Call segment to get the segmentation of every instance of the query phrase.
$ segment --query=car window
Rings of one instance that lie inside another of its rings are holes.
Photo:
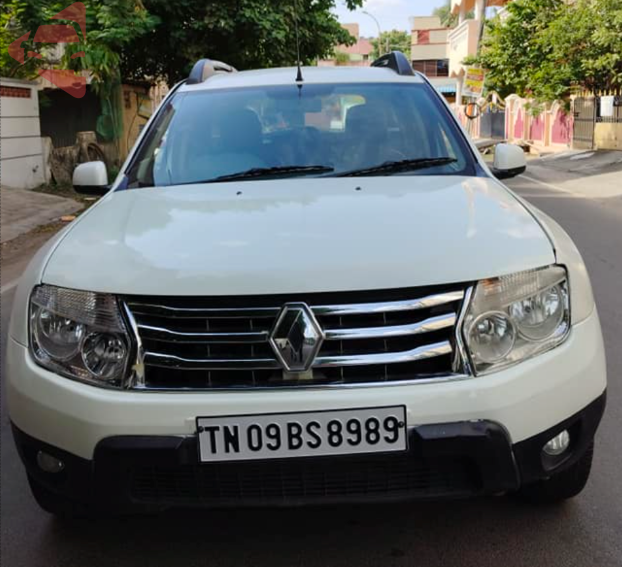
[[[316,166],[331,168],[335,174],[401,160],[452,157],[455,162],[400,174],[452,175],[473,173],[472,158],[453,120],[428,86],[423,84],[381,83],[380,84],[292,85],[187,92],[175,95],[159,115],[141,145],[128,173],[130,187],[204,182],[253,169]]]

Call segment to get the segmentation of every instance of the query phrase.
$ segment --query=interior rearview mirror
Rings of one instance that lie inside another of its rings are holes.
[[[520,146],[514,144],[500,143],[495,146],[495,152],[493,166],[492,170],[494,175],[499,179],[505,179],[514,177],[525,172],[527,163],[524,151]]]
[[[80,164],[74,169],[73,176],[73,184],[74,190],[78,193],[88,195],[104,195],[109,189],[106,165],[101,161],[93,161]]]

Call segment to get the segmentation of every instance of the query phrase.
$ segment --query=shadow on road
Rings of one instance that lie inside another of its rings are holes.
[[[338,507],[304,509],[170,512],[157,517],[136,517],[113,521],[64,523],[50,518],[39,542],[45,557],[67,557],[63,565],[84,565],[219,565],[268,565],[272,566],[313,565],[383,565],[404,563],[422,565],[526,565],[529,549],[538,550],[540,566],[543,552],[556,537],[556,526],[569,521],[576,522],[574,535],[589,545],[589,533],[581,529],[579,505],[573,503],[557,508],[536,509],[507,498],[492,498],[460,502]],[[568,558],[558,564],[576,564]],[[520,556],[513,556],[520,549]]]

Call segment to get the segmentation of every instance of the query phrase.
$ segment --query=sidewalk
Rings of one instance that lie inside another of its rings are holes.
[[[75,213],[83,208],[82,204],[74,200],[32,191],[6,188],[2,187],[0,191],[0,242],[5,243],[42,225],[58,220],[61,216]]]
[[[480,151],[487,148],[495,146],[496,144],[504,142],[504,140],[488,138],[476,138],[472,140],[474,144]]]
[[[542,182],[550,184],[553,188],[589,198],[604,199],[622,196],[622,151],[583,151],[572,150],[565,152],[529,160],[527,170],[523,176],[528,179],[535,178]]]

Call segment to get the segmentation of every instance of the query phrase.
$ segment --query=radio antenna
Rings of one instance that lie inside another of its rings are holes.
[[[302,83],[304,80],[302,74],[300,56],[300,40],[299,36],[298,13],[298,0],[293,0],[294,11],[295,27],[296,39],[297,61],[297,75],[295,79],[297,83]]]

